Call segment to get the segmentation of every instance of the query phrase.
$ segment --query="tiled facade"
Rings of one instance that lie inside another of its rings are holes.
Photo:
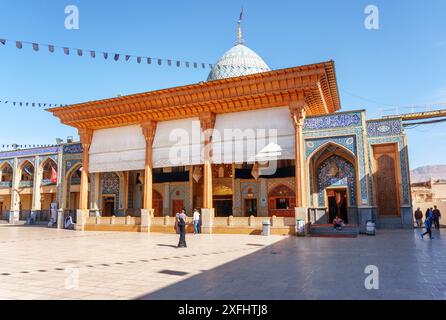
[[[342,112],[326,116],[309,117],[305,120],[304,129],[304,148],[308,166],[308,172],[309,204],[314,207],[325,207],[325,189],[344,183],[348,185],[350,196],[350,211],[355,215],[354,220],[361,224],[368,220],[376,220],[379,226],[408,227],[413,225],[410,194],[409,171],[406,141],[401,119],[399,118],[372,120],[365,121],[365,110]],[[402,197],[400,201],[400,215],[393,217],[381,217],[377,215],[377,204],[375,198],[375,189],[373,179],[373,146],[381,144],[393,144],[397,144],[399,155],[399,165],[396,169],[396,174],[401,178],[400,185]],[[353,158],[353,163],[348,160],[340,161],[339,157],[334,155],[312,171],[311,162],[326,149],[338,147]],[[326,172],[329,167],[326,161],[334,163],[334,167],[345,174],[344,180],[334,179]],[[354,170],[351,174],[346,173],[350,170]],[[353,179],[352,174],[358,176]]]

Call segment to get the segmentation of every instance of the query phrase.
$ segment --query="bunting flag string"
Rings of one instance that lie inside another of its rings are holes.
[[[66,106],[66,104],[54,103],[31,102],[27,101],[27,102],[20,101],[4,100],[0,100],[0,105],[9,105],[21,107],[35,107],[39,108],[54,107],[59,107]]]
[[[24,44],[30,45],[34,52],[38,52],[41,48],[46,47],[50,53],[54,53],[56,49],[60,49],[65,55],[76,54],[80,57],[84,56],[88,56],[93,59],[94,59],[101,55],[104,60],[108,60],[109,56],[113,58],[114,61],[126,61],[124,62],[134,61],[138,64],[144,63],[149,65],[170,66],[183,67],[187,68],[200,69],[213,68],[215,64],[204,62],[194,62],[167,58],[149,57],[141,55],[137,55],[118,53],[116,52],[112,53],[105,51],[88,49],[74,48],[66,46],[62,46],[51,44],[5,39],[6,38],[0,38],[0,46],[5,46],[9,43],[15,44],[16,49],[22,49]],[[223,65],[217,64],[218,69],[241,69],[248,70],[253,68],[258,70],[258,67],[231,65]],[[265,71],[269,71],[266,68]]]
[[[54,144],[10,144],[3,144],[1,145],[0,146],[0,152],[5,151],[14,151],[22,149],[33,148],[52,147],[58,146]]]

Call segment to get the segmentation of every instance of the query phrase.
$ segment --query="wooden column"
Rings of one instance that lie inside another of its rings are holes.
[[[211,161],[212,153],[212,133],[215,123],[215,114],[209,112],[205,112],[200,115],[200,121],[201,129],[204,135],[204,172],[203,177],[204,181],[203,186],[203,206],[201,211],[202,229],[202,233],[212,233],[214,216],[212,184],[212,165]]]
[[[295,185],[296,207],[303,207],[303,199],[304,195],[303,190],[303,165],[304,161],[303,154],[303,148],[302,129],[305,117],[306,111],[306,105],[304,101],[294,101],[289,104],[290,113],[293,121],[295,132]]]
[[[211,162],[212,152],[212,133],[215,123],[215,113],[207,112],[200,115],[200,122],[202,131],[204,135],[204,179],[203,202],[203,207],[208,209],[213,208],[212,178],[212,166]]]
[[[141,125],[146,142],[145,172],[144,177],[143,203],[143,209],[153,210],[152,195],[152,185],[153,181],[152,166],[152,146],[156,130],[156,121],[147,121]]]
[[[83,156],[82,165],[81,180],[80,191],[79,210],[88,210],[88,185],[89,163],[89,150],[91,143],[93,131],[89,129],[80,129],[78,130],[80,138],[80,141],[83,147]]]

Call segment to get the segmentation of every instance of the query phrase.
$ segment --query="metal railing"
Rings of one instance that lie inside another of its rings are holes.
[[[12,182],[10,181],[1,181],[0,184],[0,188],[11,188],[12,186]]]
[[[32,187],[33,185],[33,181],[20,181],[19,183],[19,187]]]

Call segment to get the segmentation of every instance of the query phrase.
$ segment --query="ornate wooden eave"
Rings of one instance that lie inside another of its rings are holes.
[[[81,129],[97,129],[142,123],[149,120],[161,121],[199,116],[202,112],[224,113],[283,106],[287,106],[291,101],[305,101],[308,107],[307,114],[312,115],[331,113],[340,109],[340,102],[333,61],[277,70],[245,76],[231,78],[182,86],[142,93],[82,103],[63,107],[52,108],[47,110],[60,119],[62,123]]]

